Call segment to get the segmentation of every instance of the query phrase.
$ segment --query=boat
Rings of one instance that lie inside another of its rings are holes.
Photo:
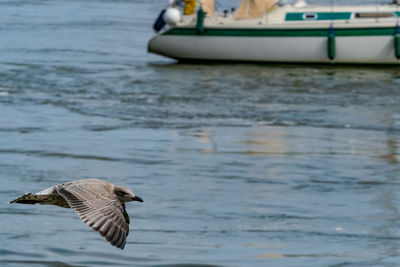
[[[237,9],[227,10],[223,12],[216,12],[212,0],[202,0],[198,3],[192,3],[196,0],[180,0],[171,2],[167,8],[162,11],[154,25],[157,34],[148,42],[148,52],[153,53],[181,61],[235,61],[258,62],[294,63],[365,64],[400,64],[400,7],[397,1],[386,4],[352,5],[309,5],[303,0],[288,5],[278,0],[243,0]]]

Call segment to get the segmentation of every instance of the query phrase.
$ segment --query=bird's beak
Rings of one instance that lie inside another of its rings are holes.
[[[137,196],[136,196],[132,198],[132,202],[133,201],[143,202],[143,199]]]

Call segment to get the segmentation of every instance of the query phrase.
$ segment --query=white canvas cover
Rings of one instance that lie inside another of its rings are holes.
[[[214,0],[200,0],[200,1],[203,11],[209,15],[215,14],[214,13]]]
[[[279,0],[242,0],[242,1],[237,10],[235,14],[235,19],[257,18],[263,16],[263,14],[276,4]]]

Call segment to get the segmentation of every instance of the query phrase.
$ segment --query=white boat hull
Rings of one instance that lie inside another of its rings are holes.
[[[372,36],[336,37],[336,56],[334,60],[329,59],[327,51],[327,37],[223,37],[201,36],[190,36],[158,35],[150,40],[148,48],[149,52],[180,60],[208,60],[231,61],[279,62],[295,62],[318,63],[354,63],[399,64],[400,62],[395,56],[393,36]]]

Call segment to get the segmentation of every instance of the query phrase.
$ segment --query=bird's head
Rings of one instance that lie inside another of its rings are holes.
[[[114,186],[114,193],[119,200],[123,203],[133,201],[143,202],[143,199],[135,195],[130,189],[123,187],[118,186]]]

